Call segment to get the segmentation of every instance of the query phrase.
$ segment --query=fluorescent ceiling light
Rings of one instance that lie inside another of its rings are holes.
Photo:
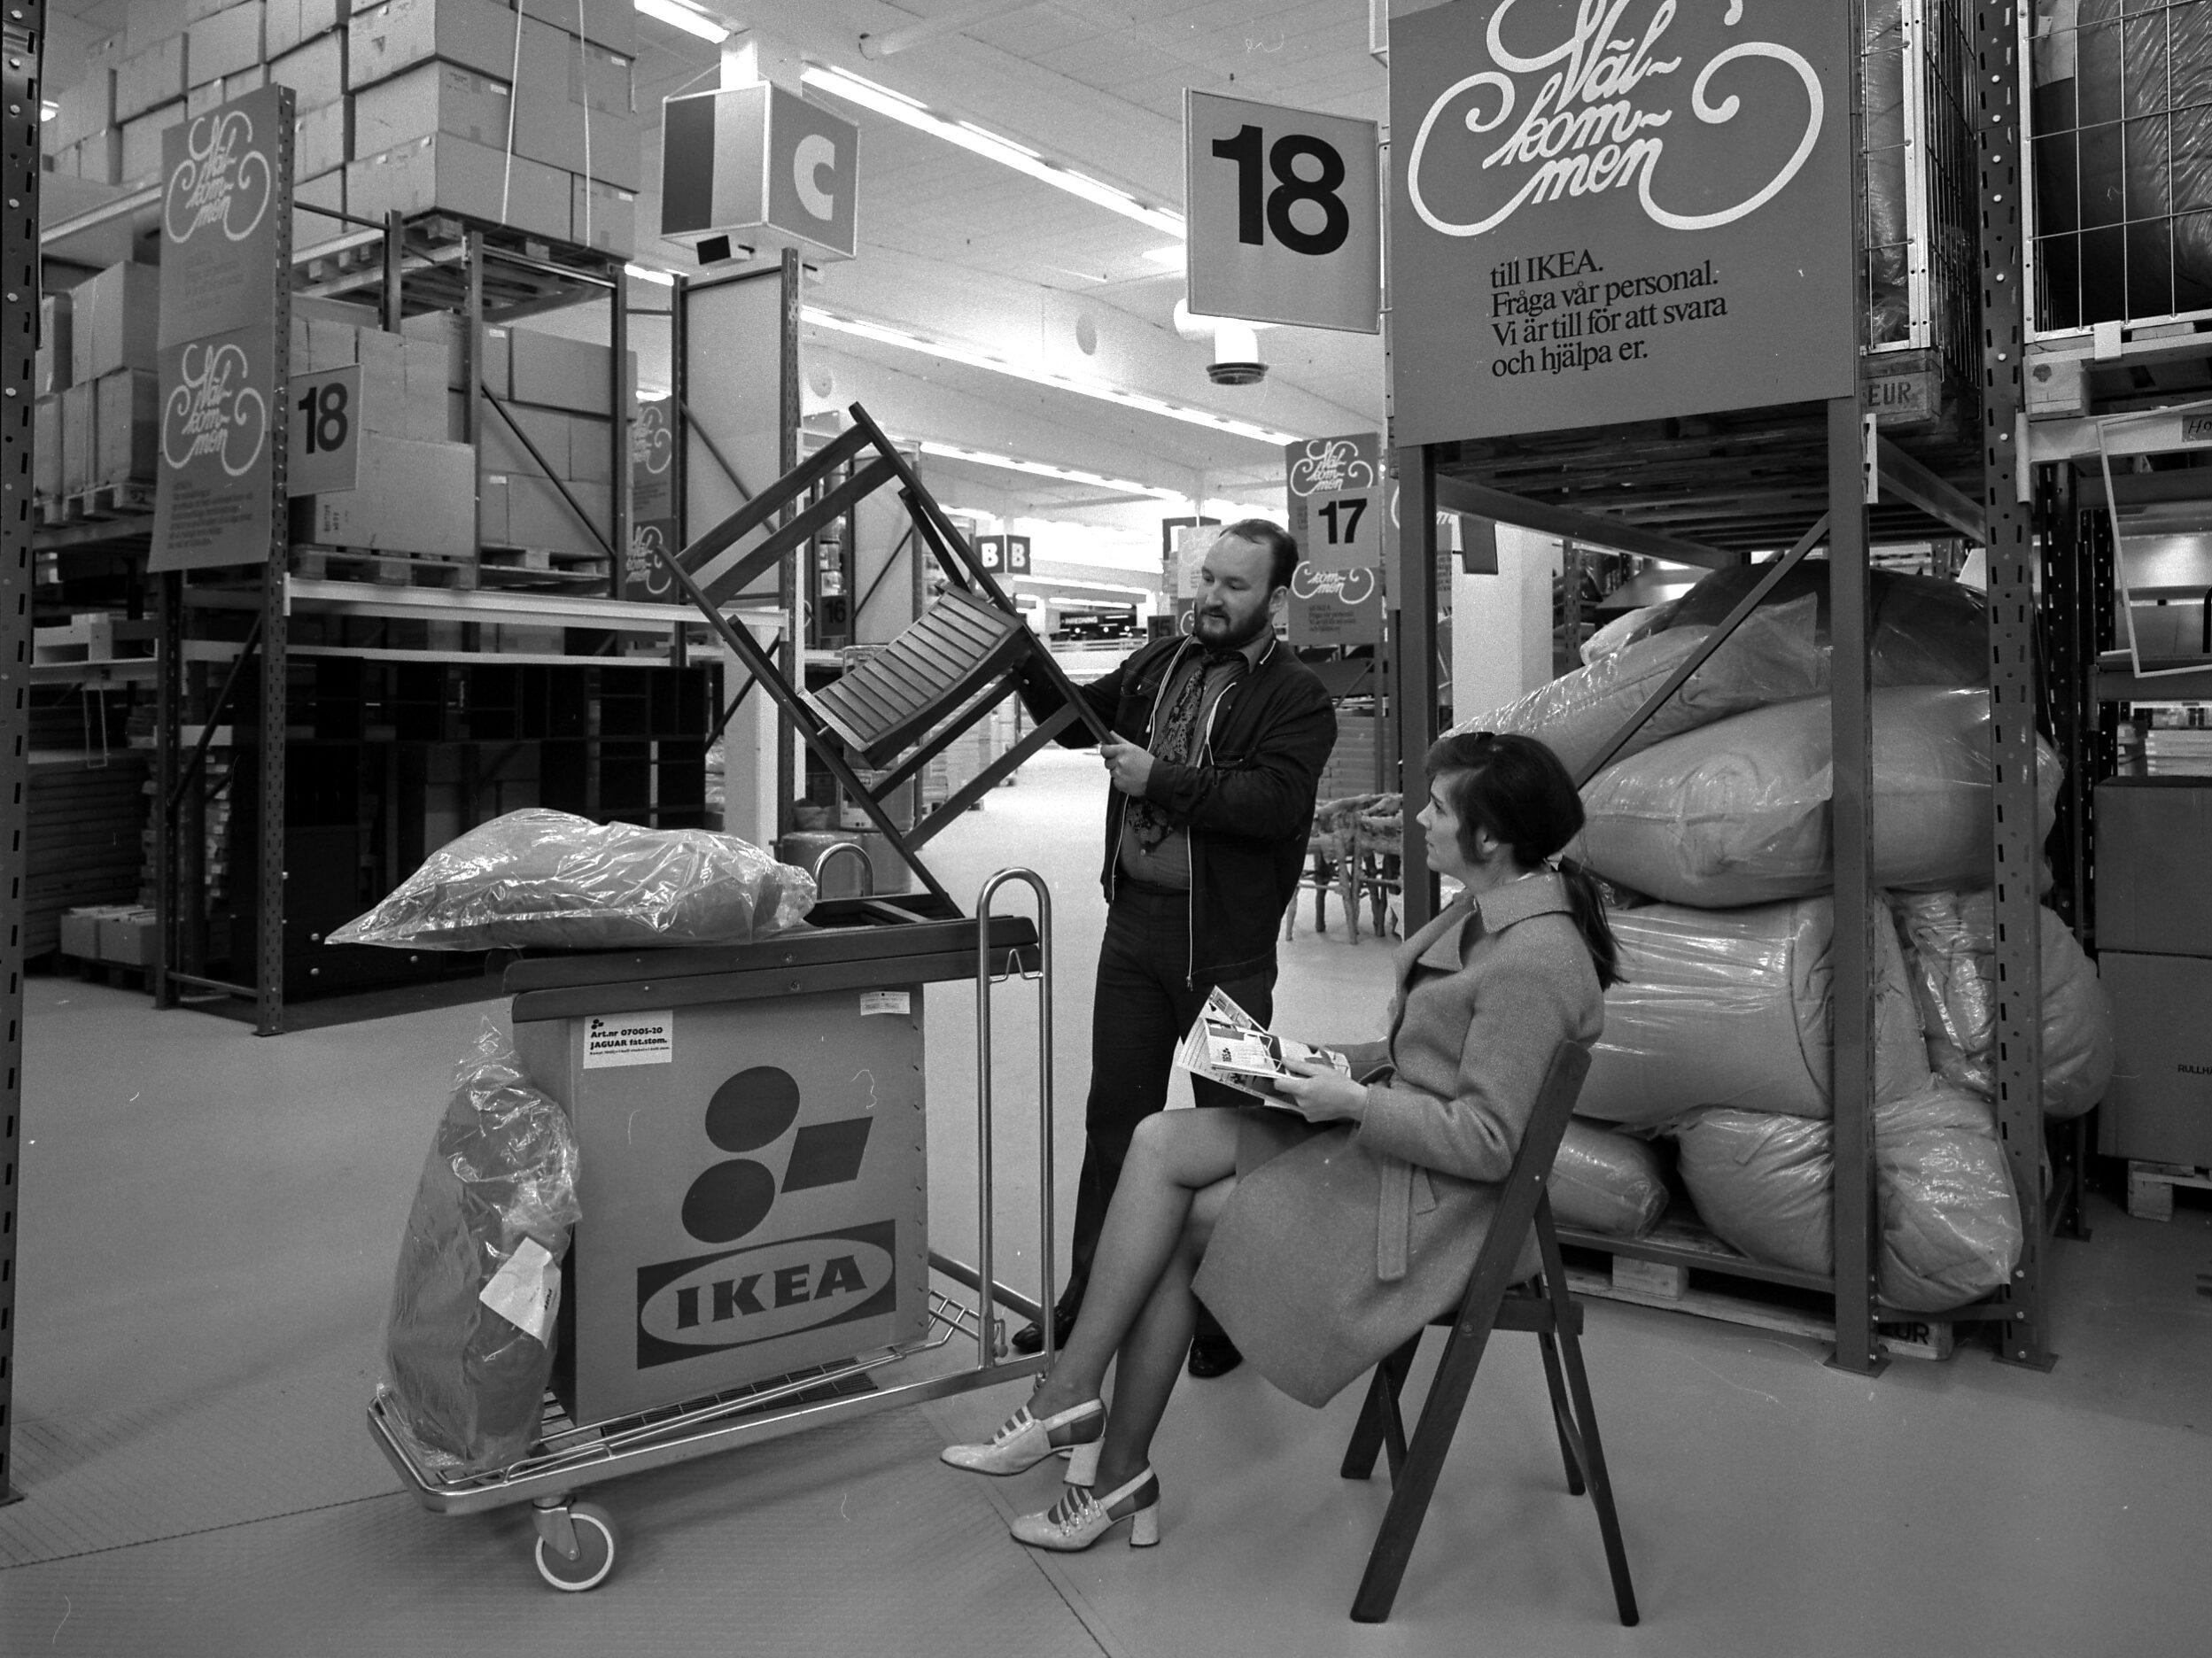
[[[1120,493],[1145,495],[1181,504],[1190,498],[1183,492],[1138,482],[931,440],[922,440],[918,445],[924,454],[1090,486],[1109,489]]]
[[[625,271],[632,278],[660,285],[672,287],[676,280],[673,274],[633,263],[625,263]]]
[[[1149,250],[1142,256],[1146,261],[1168,269],[1179,271],[1184,269],[1186,260],[1185,248],[1181,243],[1166,247]]]
[[[1046,159],[1028,147],[963,120],[938,115],[909,97],[837,67],[811,64],[803,70],[803,82],[997,162],[1012,169],[1181,239],[1186,233],[1184,216],[1171,210],[1147,205],[1129,193]]]
[[[727,40],[732,31],[678,0],[632,0],[636,11],[700,38],[717,43]]]
[[[978,347],[936,340],[889,325],[839,314],[811,306],[802,307],[802,320],[818,327],[1087,396],[1223,432],[1277,445],[1300,441],[1299,434],[1286,432],[1032,364],[1020,362]]]

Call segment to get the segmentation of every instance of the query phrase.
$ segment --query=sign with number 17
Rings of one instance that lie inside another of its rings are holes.
[[[1192,90],[1185,90],[1187,304],[1192,314],[1368,333],[1379,332],[1381,208],[1376,124]]]

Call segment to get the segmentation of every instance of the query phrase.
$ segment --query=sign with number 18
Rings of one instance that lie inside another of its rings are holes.
[[[1187,303],[1193,314],[1374,334],[1379,330],[1381,212],[1376,124],[1186,89]]]

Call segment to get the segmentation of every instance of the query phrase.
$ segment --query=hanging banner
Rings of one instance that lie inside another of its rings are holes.
[[[282,404],[268,390],[275,384],[273,330],[265,323],[160,350],[158,360],[161,389],[160,462],[149,570],[155,571],[260,562],[268,557],[274,525],[274,442],[281,442]]]
[[[631,476],[633,503],[630,543],[625,565],[624,597],[637,601],[680,601],[681,596],[664,562],[655,553],[656,546],[676,550],[679,538],[674,487],[674,399],[639,401],[631,436]]]
[[[1850,133],[1853,64],[1848,8],[1760,0],[1463,0],[1393,20],[1391,113],[1399,155],[1392,205],[1393,318],[1401,348],[1392,358],[1395,440],[1410,445],[1851,395],[1856,375]]]
[[[159,345],[166,347],[270,321],[289,258],[291,125],[286,108],[290,89],[271,85],[170,128],[164,134]]]

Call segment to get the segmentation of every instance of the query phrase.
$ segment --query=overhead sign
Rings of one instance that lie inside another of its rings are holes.
[[[1398,165],[1392,204],[1393,317],[1401,343],[1391,364],[1397,441],[1423,444],[1852,395],[1856,368],[1850,122],[1854,62],[1846,8],[1751,0],[1463,0],[1393,20],[1391,114]]]
[[[1374,122],[1316,113],[1195,90],[1185,90],[1186,303],[1194,314],[1367,333],[1379,332],[1381,208],[1377,126]]]
[[[691,241],[731,235],[780,244],[788,238],[816,254],[851,259],[857,249],[858,126],[793,93],[764,82],[667,98],[664,105],[662,236]]]
[[[1031,569],[1031,540],[1028,536],[987,535],[975,538],[973,544],[984,569],[990,572],[1014,575],[1028,575]]]
[[[354,490],[358,482],[361,367],[351,365],[291,378],[286,435],[288,495],[298,496]]]
[[[168,129],[163,136],[159,345],[167,346],[268,321],[274,309],[279,274],[289,255],[291,123],[288,116],[289,89],[271,85]],[[278,252],[281,226],[285,247]]]
[[[1379,435],[1370,431],[1292,443],[1285,446],[1287,529],[1299,543],[1301,558],[1320,570],[1341,570],[1377,562],[1391,527],[1391,515],[1374,510],[1387,475]],[[1324,505],[1333,508],[1324,515],[1315,509]],[[1347,509],[1346,500],[1358,502]]]

